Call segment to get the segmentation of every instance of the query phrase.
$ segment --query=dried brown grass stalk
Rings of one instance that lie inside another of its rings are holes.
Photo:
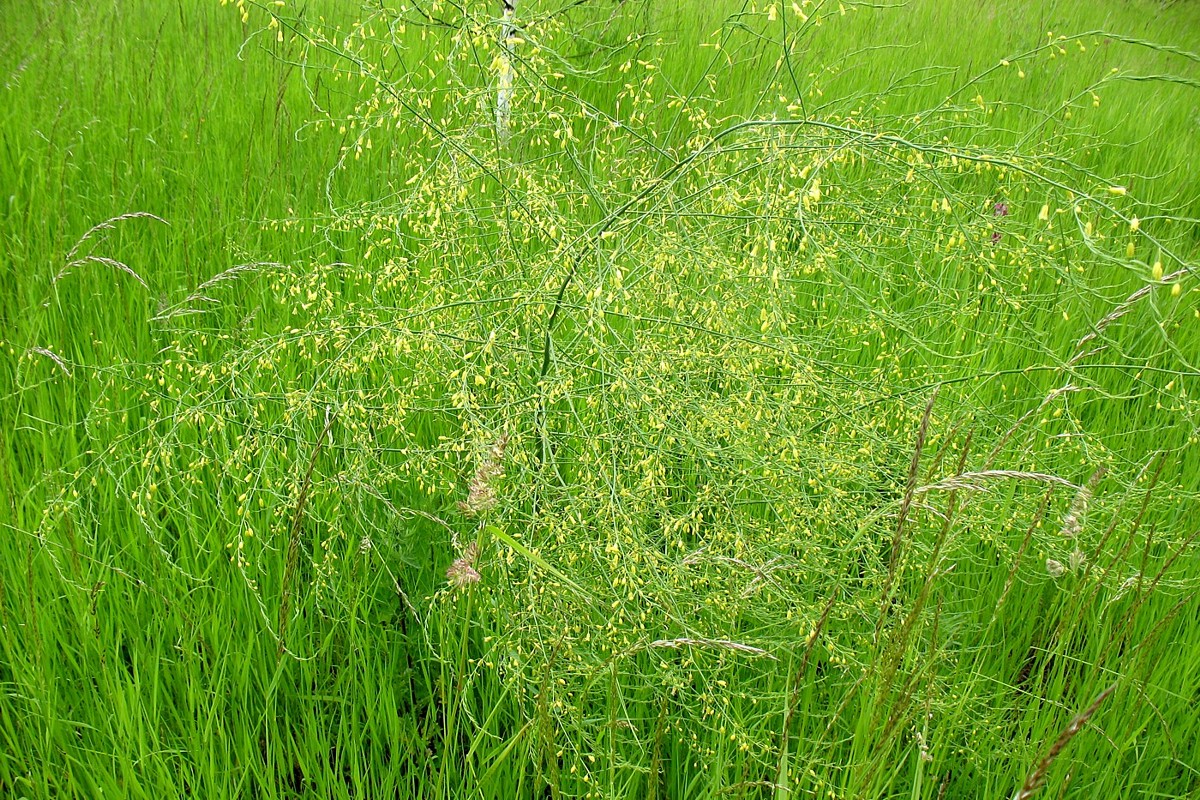
[[[1068,382],[1068,383],[1049,392],[1038,405],[1026,412],[1014,422],[1012,426],[1004,433],[993,447],[983,465],[984,470],[990,470],[992,465],[1002,450],[1022,426],[1032,417],[1040,412],[1061,395],[1085,390]]]
[[[1022,480],[1066,486],[1080,491],[1084,488],[1055,475],[1044,473],[1010,470],[988,470],[959,474],[930,485],[919,487],[913,490],[913,495],[921,495],[932,491],[965,490],[982,491],[988,482],[999,480]]]
[[[115,259],[98,256],[90,255],[67,263],[63,268],[54,278],[52,282],[57,283],[69,274],[73,268],[90,263],[98,263],[115,268],[130,275],[145,288],[149,288],[147,282],[135,271],[129,265]]]
[[[330,431],[336,415],[331,413],[317,441],[310,459],[298,496],[290,532],[283,579],[278,620],[278,643],[276,659],[277,664],[286,648],[286,635],[290,614],[291,598],[295,573],[298,567],[300,536],[306,503],[317,458]]]
[[[1004,586],[996,603],[984,635],[981,640],[986,641],[991,628],[995,624],[1004,605],[1015,583],[1018,571],[1024,557],[1029,548],[1034,533],[1039,527],[1049,506],[1053,491],[1052,487],[1047,489],[1027,529],[1020,546],[1015,554],[1009,569]]]
[[[1076,355],[1068,362],[1068,366],[1073,366],[1087,356],[1093,354],[1095,350],[1087,351],[1083,350],[1084,345],[1094,340],[1110,325],[1118,320],[1130,311],[1136,302],[1153,291],[1158,286],[1168,285],[1189,273],[1189,268],[1185,267],[1164,276],[1160,280],[1149,284],[1132,293],[1128,298],[1107,315],[1097,322],[1093,330],[1081,338],[1076,344]]]
[[[149,218],[164,224],[169,224],[164,219],[147,212],[134,212],[110,218],[92,227],[79,238],[64,259],[65,265],[52,280],[52,284],[56,284],[70,273],[73,268],[90,263],[98,263],[118,269],[130,275],[144,287],[148,288],[147,282],[128,265],[115,259],[93,255],[79,256],[81,248],[97,233],[115,228],[118,222],[139,218]]]
[[[814,648],[821,635],[838,596],[839,592],[835,589],[827,601],[817,622],[814,626],[806,640],[805,646],[800,665],[796,671],[793,685],[784,722],[784,736],[789,736],[792,724],[800,702],[800,694]]]
[[[927,402],[918,430],[907,479],[905,493],[898,513],[896,526],[891,543],[888,572],[884,588],[880,598],[881,606],[876,628],[876,639],[878,639],[880,629],[886,616],[885,611],[890,601],[900,559],[904,528],[916,494],[920,463],[927,437],[932,412],[940,387],[934,389]]]
[[[663,648],[676,649],[687,646],[726,649],[777,660],[775,656],[763,649],[729,640],[719,639],[707,639],[683,637],[673,639],[652,641],[648,644],[648,648]]]
[[[285,265],[277,262],[253,262],[236,265],[213,276],[199,285],[195,291],[173,306],[161,308],[158,314],[151,318],[151,321],[166,321],[176,317],[203,313],[203,309],[192,307],[197,303],[216,304],[216,300],[206,295],[206,291],[220,284],[234,280],[244,273],[255,272],[265,269],[286,269]]]
[[[72,377],[72,373],[67,364],[62,357],[47,348],[39,347],[31,347],[25,352],[28,354],[37,354],[49,359],[68,377]]]
[[[881,682],[881,686],[891,686],[894,677],[902,662],[913,632],[932,593],[935,580],[949,570],[939,569],[942,550],[950,534],[958,507],[957,487],[951,487],[942,526],[935,541],[924,573],[925,579],[919,592],[908,613],[885,652]],[[957,475],[962,476],[973,440],[973,430],[967,434],[960,452],[956,469]]]
[[[1074,717],[1059,735],[1046,754],[1029,774],[1020,790],[1014,795],[1014,800],[1028,800],[1044,785],[1049,768],[1070,742],[1097,711],[1106,699],[1115,691],[1117,684],[1114,683],[1101,692],[1091,704],[1082,712]]]
[[[116,228],[116,223],[132,219],[145,218],[152,219],[163,224],[170,225],[164,219],[148,212],[132,212],[113,217],[97,224],[82,235],[65,257],[65,261],[69,262],[73,261],[83,245],[94,235],[99,232]]]

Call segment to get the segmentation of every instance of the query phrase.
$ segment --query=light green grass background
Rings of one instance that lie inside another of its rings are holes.
[[[840,797],[1013,797],[1075,715],[1116,686],[1048,767],[1044,797],[1186,797],[1200,792],[1200,624],[1197,620],[1200,308],[1195,278],[1200,232],[1200,5],[1190,2],[814,4],[655,2],[521,3],[512,141],[493,136],[497,9],[432,2],[400,10],[371,3],[43,2],[9,7],[0,18],[0,788],[5,797]],[[480,582],[454,588],[445,573],[473,541]]]

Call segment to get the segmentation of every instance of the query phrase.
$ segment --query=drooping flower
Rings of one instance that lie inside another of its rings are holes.
[[[1006,203],[1001,201],[995,203],[993,212],[995,216],[1003,217],[1009,215],[1009,208]]]

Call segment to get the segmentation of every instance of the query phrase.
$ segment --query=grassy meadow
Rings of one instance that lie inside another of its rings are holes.
[[[34,0],[0,14],[0,796],[16,798],[1059,798],[1200,796],[1200,226],[1200,3],[1134,0],[859,3],[822,0],[518,0],[509,36],[500,1]]]

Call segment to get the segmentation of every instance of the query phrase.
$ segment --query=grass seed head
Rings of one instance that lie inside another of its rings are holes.
[[[478,543],[473,541],[466,547],[461,556],[454,561],[447,570],[446,576],[451,585],[457,588],[463,588],[471,584],[479,583],[481,576],[475,567],[475,563],[478,553]]]

